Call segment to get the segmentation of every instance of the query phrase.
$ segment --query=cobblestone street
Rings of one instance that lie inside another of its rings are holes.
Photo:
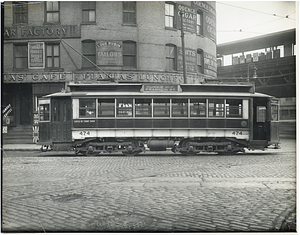
[[[294,140],[284,140],[279,150],[271,149],[264,151],[246,152],[246,154],[225,156],[213,154],[206,154],[195,156],[185,156],[168,153],[146,153],[136,156],[96,156],[90,157],[76,156],[71,153],[53,152],[42,153],[35,151],[9,151],[3,152],[2,232],[83,232],[133,231],[168,232],[220,232],[224,231],[257,232],[279,231],[284,220],[295,211],[296,201],[296,153]]]

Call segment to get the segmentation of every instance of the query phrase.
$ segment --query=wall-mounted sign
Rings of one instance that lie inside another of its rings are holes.
[[[37,69],[44,68],[45,66],[44,46],[44,42],[29,42],[28,45],[28,65],[29,69]]]
[[[62,82],[71,81],[74,74],[70,73],[58,73],[60,72],[46,73],[41,72],[39,73],[10,73],[4,74],[4,83],[37,83],[44,82],[42,83],[49,82]]]
[[[49,39],[53,38],[58,39],[59,37],[64,38],[77,38],[81,37],[81,28],[77,25],[48,25],[44,26],[22,26],[8,27],[4,27],[3,34],[5,40],[22,39]]]
[[[197,54],[196,50],[191,49],[187,48],[185,48],[185,52],[186,70],[188,72],[195,73],[197,72],[196,68],[197,58]],[[183,57],[182,48],[180,47],[178,47],[177,54],[177,69],[182,71],[183,69]]]
[[[122,41],[97,41],[96,44],[96,61],[97,65],[117,66],[122,66],[123,62],[122,51]]]
[[[182,27],[181,26],[181,17],[180,12],[184,13],[183,14],[182,16],[183,22],[183,30],[186,31],[194,33],[196,33],[197,14],[197,13],[196,9],[191,8],[191,7],[179,4],[177,8],[179,10],[177,11],[178,17],[178,28]]]
[[[204,52],[204,72],[207,76],[208,75],[215,77],[217,76],[217,60],[215,56],[208,53]]]

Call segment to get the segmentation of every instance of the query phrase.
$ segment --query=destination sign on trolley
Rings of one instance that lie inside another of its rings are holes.
[[[181,89],[179,85],[167,84],[157,84],[153,85],[147,84],[143,84],[142,89],[141,87],[141,92],[181,92]]]

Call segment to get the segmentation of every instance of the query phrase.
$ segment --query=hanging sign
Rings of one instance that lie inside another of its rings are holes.
[[[29,42],[28,45],[28,65],[29,69],[36,69],[45,68],[45,64],[44,47],[44,42]]]

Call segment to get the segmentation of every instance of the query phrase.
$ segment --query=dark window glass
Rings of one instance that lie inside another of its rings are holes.
[[[46,22],[51,23],[55,23],[59,22],[59,2],[57,1],[47,1],[46,4]]]
[[[242,100],[240,99],[226,99],[226,117],[232,117],[241,118],[242,116]]]
[[[135,116],[138,117],[151,117],[152,115],[152,100],[150,99],[136,99],[135,102]]]
[[[187,99],[173,99],[172,102],[172,117],[187,117],[188,115],[188,103]]]
[[[14,22],[15,24],[24,23],[28,23],[28,2],[12,2],[12,4],[14,12]]]
[[[176,46],[172,45],[166,45],[165,49],[166,59],[166,69],[169,70],[175,70],[176,64]]]
[[[83,1],[82,4],[83,18],[83,22],[87,23],[88,22],[95,22],[96,20],[96,2],[88,1]]]
[[[208,103],[209,107],[208,105],[209,111],[208,111],[209,113],[209,117],[224,117],[224,100],[222,99],[209,99],[209,105]]]
[[[47,44],[46,47],[46,67],[51,68],[56,68],[60,67],[60,51],[59,44]]]
[[[80,118],[91,117],[96,117],[96,100],[94,99],[80,99],[79,102],[79,116]]]
[[[206,99],[191,99],[190,102],[190,116],[193,117],[206,117]]]
[[[98,117],[115,117],[115,99],[98,99]]]
[[[170,100],[168,99],[154,99],[153,102],[153,116],[156,117],[170,117]]]
[[[123,2],[123,23],[128,24],[136,24],[136,2],[132,1],[133,2],[128,1],[127,2]]]
[[[117,99],[117,116],[120,117],[132,117],[133,115],[133,100],[131,99],[123,98],[119,98],[121,99]]]
[[[123,42],[123,66],[126,67],[136,68],[136,43],[134,42]]]
[[[95,42],[90,40],[88,41],[83,41],[82,44],[82,51],[83,55],[87,58],[83,58],[83,63],[82,67],[85,68],[90,68],[95,67],[96,59],[96,54]],[[94,63],[91,63],[92,62]]]
[[[169,3],[165,3],[165,27],[169,27],[173,28],[174,26],[175,9],[175,8],[174,4]]]
[[[17,69],[27,69],[28,67],[28,46],[27,44],[25,45],[15,45],[14,48],[14,67]]]

